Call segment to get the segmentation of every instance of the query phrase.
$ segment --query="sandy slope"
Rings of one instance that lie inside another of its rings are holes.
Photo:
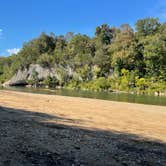
[[[0,166],[29,166],[33,165],[48,166],[56,165],[59,166],[96,165],[107,165],[116,166],[127,165],[131,166],[138,165],[157,165],[165,166],[166,160],[166,107],[135,104],[90,99],[56,96],[45,95],[5,91],[0,91]]]
[[[54,96],[37,94],[23,93],[7,91],[0,91],[0,105],[14,108],[23,109],[29,111],[37,112],[46,113],[50,115],[55,115],[64,118],[68,118],[76,121],[71,123],[59,121],[58,123],[60,123],[82,127],[93,129],[110,130],[120,131],[135,134],[142,136],[161,140],[166,142],[166,107],[162,106],[153,106],[149,105],[137,104],[118,102],[106,101],[102,100],[79,98],[59,96]],[[54,120],[51,121],[54,122]]]

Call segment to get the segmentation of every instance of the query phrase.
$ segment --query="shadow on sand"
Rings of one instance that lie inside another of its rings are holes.
[[[136,135],[125,133],[112,131],[108,131],[84,129],[74,126],[59,124],[65,122],[74,124],[82,122],[78,119],[78,120],[67,119],[42,113],[32,112],[26,110],[22,110],[4,107],[0,107],[0,166],[35,166],[66,166],[89,165],[91,166],[98,165],[122,166],[120,165],[129,166],[139,165],[142,166],[166,166],[166,143],[142,138]],[[56,123],[47,122],[45,121],[53,121]]]

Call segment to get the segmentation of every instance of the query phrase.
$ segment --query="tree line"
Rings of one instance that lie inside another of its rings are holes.
[[[61,82],[57,81],[56,78],[49,77],[41,82],[45,85],[52,87],[60,86],[67,88],[74,88],[88,90],[111,90],[130,91],[140,93],[164,93],[166,90],[166,23],[162,23],[156,18],[145,18],[137,21],[133,30],[128,24],[124,24],[119,27],[111,27],[107,23],[97,27],[93,38],[86,35],[69,32],[65,35],[57,36],[53,33],[49,34],[42,33],[39,37],[24,44],[20,52],[17,54],[6,57],[0,58],[0,82],[2,83],[9,79],[20,69],[22,70],[29,67],[32,64],[39,64],[45,68],[53,68],[55,64],[64,66],[64,67],[68,66],[76,73],[73,77],[67,78],[66,73],[59,71],[61,76]],[[34,83],[33,80],[28,82]]]

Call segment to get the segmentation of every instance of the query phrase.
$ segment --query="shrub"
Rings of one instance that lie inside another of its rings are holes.
[[[148,83],[146,79],[144,78],[138,78],[136,81],[136,86],[138,90],[138,92],[145,93],[146,88],[148,87]]]
[[[53,64],[53,57],[50,55],[46,54],[42,54],[37,61],[37,63],[41,65],[42,67],[47,68],[51,67]]]
[[[54,77],[49,76],[44,80],[43,84],[44,82],[44,86],[45,84],[46,86],[54,88],[55,87],[58,85],[59,85],[59,81]]]

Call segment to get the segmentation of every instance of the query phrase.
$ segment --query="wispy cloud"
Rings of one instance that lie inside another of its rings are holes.
[[[16,54],[21,50],[18,48],[11,48],[13,49],[8,49],[6,50],[10,55],[15,54]]]

